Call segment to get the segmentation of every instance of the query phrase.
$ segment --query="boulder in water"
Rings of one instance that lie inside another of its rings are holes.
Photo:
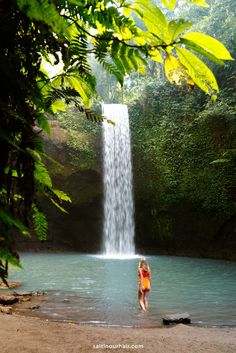
[[[13,295],[17,297],[21,297],[32,296],[33,294],[33,292],[29,291],[27,292],[14,292]]]
[[[176,314],[172,314],[166,315],[162,317],[163,323],[164,325],[175,324],[181,323],[184,324],[190,324],[191,322],[190,315],[187,313],[178,313]]]

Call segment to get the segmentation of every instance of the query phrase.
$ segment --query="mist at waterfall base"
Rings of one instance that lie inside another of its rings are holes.
[[[102,258],[95,255],[75,254],[52,254],[21,254],[23,270],[17,269],[10,275],[10,280],[21,280],[23,284],[20,290],[24,291],[33,290],[47,291],[48,298],[38,310],[49,318],[59,320],[102,325],[150,327],[155,327],[161,325],[162,315],[170,313],[189,312],[193,324],[211,326],[236,326],[236,314],[235,310],[236,304],[236,263],[218,260],[163,256],[151,256],[147,258],[152,270],[152,287],[149,297],[149,312],[141,312],[137,300],[137,267],[139,259],[135,258],[123,260]]]

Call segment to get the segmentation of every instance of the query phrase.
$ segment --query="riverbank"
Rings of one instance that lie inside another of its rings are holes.
[[[34,317],[29,317],[19,316],[15,314],[11,315],[0,314],[0,331],[1,353],[20,353],[24,352],[35,353],[69,353],[115,352],[176,353],[232,353],[236,352],[236,328],[202,328],[191,326],[179,325],[167,328],[151,328],[147,329],[127,328],[98,327],[68,323],[64,323],[54,322]]]

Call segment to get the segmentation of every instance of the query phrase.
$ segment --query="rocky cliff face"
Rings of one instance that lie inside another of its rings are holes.
[[[51,129],[52,135],[50,140],[46,139],[46,148],[48,155],[62,165],[50,163],[49,168],[54,185],[58,189],[65,191],[72,198],[72,204],[64,205],[69,214],[61,212],[61,211],[45,200],[40,200],[48,217],[49,228],[47,241],[41,243],[34,237],[28,240],[22,238],[18,240],[17,247],[20,250],[57,250],[87,252],[96,252],[100,251],[101,244],[102,222],[103,215],[102,204],[102,194],[101,155],[101,147],[98,140],[96,147],[97,151],[97,163],[94,164],[94,169],[90,168],[84,168],[80,169],[74,165],[71,150],[68,146],[67,142],[70,137],[68,133],[65,129],[61,128],[57,121],[51,121]],[[80,151],[78,151],[78,158],[80,158]]]
[[[144,253],[161,254],[165,254],[183,256],[206,257],[223,259],[236,260],[236,239],[235,235],[236,217],[229,217],[228,219],[215,213],[197,209],[194,205],[186,202],[164,212],[152,216],[150,212],[151,208],[147,201],[138,200],[136,203],[136,245],[140,252]]]
[[[17,244],[18,250],[50,250],[75,251],[89,253],[95,253],[101,251],[102,239],[103,202],[101,140],[97,142],[96,148],[97,154],[97,164],[92,168],[79,168],[74,166],[67,143],[68,135],[54,120],[52,124],[52,139],[46,141],[47,151],[49,155],[63,165],[63,169],[54,165],[50,165],[52,177],[56,188],[63,190],[72,198],[73,203],[66,207],[68,214],[62,213],[52,205],[42,200],[46,212],[48,216],[49,225],[48,240],[42,243],[33,237],[31,240],[20,239]],[[136,233],[135,240],[138,253],[206,257],[221,258],[236,260],[236,239],[235,235],[236,223],[236,217],[226,218],[200,209],[187,202],[183,202],[165,211],[154,213],[152,201],[144,198],[135,184],[134,188],[135,200],[135,215]],[[139,177],[136,172],[136,179]]]

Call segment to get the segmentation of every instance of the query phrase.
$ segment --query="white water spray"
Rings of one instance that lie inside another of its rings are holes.
[[[127,105],[118,104],[103,104],[103,115],[114,122],[115,125],[105,122],[103,124],[103,164],[104,204],[103,242],[103,250],[105,255],[110,256],[131,256],[135,254],[134,237],[134,211],[132,187],[132,178],[131,155],[129,122]]]

